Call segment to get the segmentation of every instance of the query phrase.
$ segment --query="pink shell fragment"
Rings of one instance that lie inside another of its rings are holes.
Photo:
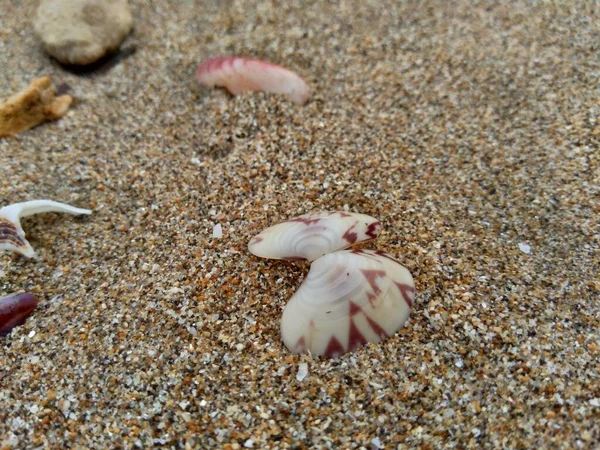
[[[26,319],[36,307],[38,303],[38,299],[33,295],[29,293],[14,293],[0,299],[0,336],[6,336],[15,327],[24,324]]]
[[[304,80],[295,73],[283,67],[264,61],[239,57],[218,57],[204,62],[197,68],[196,77],[202,85],[211,88],[217,86],[226,88],[231,94],[236,95],[251,91],[263,91],[271,93],[286,95],[290,100],[297,104],[302,105],[308,100],[310,93],[308,86]]]

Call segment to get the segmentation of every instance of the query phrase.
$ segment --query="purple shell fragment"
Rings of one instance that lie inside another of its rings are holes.
[[[24,324],[27,318],[35,308],[39,301],[33,294],[27,293],[14,293],[0,299],[0,336],[5,336],[10,333],[14,327]]]

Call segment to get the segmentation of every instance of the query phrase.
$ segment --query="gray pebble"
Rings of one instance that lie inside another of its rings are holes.
[[[84,65],[92,63],[108,53],[116,51],[132,28],[132,17],[129,5],[127,0],[42,0],[38,8],[35,24],[35,30],[47,52],[61,62],[67,64]]]

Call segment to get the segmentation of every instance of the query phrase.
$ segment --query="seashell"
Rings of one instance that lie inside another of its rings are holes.
[[[259,234],[251,239],[248,247],[250,252],[257,256],[266,258],[296,260],[307,260],[312,261],[330,252],[347,248],[354,244],[375,239],[381,230],[381,225],[379,221],[367,215],[340,211],[324,212],[312,213],[293,218],[265,229]]]
[[[197,67],[196,76],[202,85],[211,88],[216,86],[225,87],[231,94],[236,95],[250,91],[263,91],[287,96],[294,103],[302,105],[308,100],[310,94],[308,86],[305,81],[293,72],[283,67],[264,61],[240,57],[218,57],[204,62]]]
[[[22,228],[20,222],[20,218],[40,213],[53,212],[58,212],[74,214],[91,214],[91,210],[75,208],[69,205],[49,200],[36,200],[26,202],[13,204],[0,208],[0,250],[6,250],[16,252],[31,258],[37,255],[25,237],[25,233]]]
[[[33,295],[29,293],[14,293],[0,299],[0,336],[6,336],[15,327],[23,324],[28,317],[38,304],[38,299]]]
[[[378,342],[391,336],[404,325],[409,315],[415,295],[414,283],[409,271],[391,256],[381,251],[365,250],[347,250],[327,254],[314,261],[306,278],[285,307],[281,321],[281,336],[287,348],[294,353],[310,352],[313,356],[337,357],[368,342]]]

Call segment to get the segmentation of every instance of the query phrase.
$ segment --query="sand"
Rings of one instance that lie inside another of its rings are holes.
[[[599,48],[600,8],[596,2],[444,2],[357,1],[331,2],[132,2],[135,32],[123,43],[124,55],[89,73],[70,73],[43,54],[31,28],[37,2],[0,0],[0,96],[7,98],[44,74],[75,98],[67,116],[0,142],[0,205],[45,197],[95,211],[89,218],[47,213],[22,220],[39,261],[4,253],[0,254],[0,295],[27,290],[39,296],[40,304],[26,324],[0,342],[0,441],[4,448],[246,448],[597,448],[600,443],[600,155],[600,53]],[[290,354],[279,339],[281,311],[307,272],[308,264],[260,260],[247,252],[247,241],[267,225],[315,209],[346,209],[377,216],[385,227],[375,246],[399,258],[412,271],[417,289],[416,303],[406,328],[392,338],[331,361]],[[223,54],[250,56],[282,64],[306,78],[314,93],[304,108],[279,97],[258,92],[233,98],[221,90],[203,90],[194,79],[195,66],[206,58]],[[297,371],[305,362],[309,373],[298,382]],[[222,224],[222,239],[211,237],[216,224]]]

